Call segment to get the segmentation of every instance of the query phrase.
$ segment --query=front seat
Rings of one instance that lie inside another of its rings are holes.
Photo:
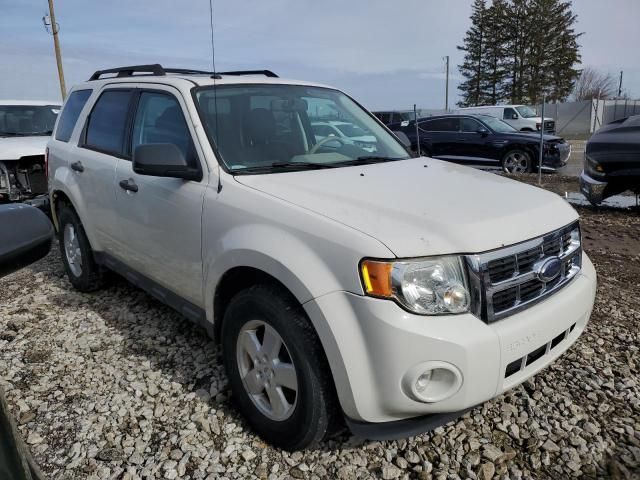
[[[292,156],[292,147],[286,143],[279,141],[276,135],[276,121],[272,111],[262,108],[257,108],[250,111],[245,119],[245,144],[247,159],[251,164],[257,164],[279,162],[289,162]]]

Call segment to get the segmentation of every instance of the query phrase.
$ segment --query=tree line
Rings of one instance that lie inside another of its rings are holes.
[[[582,34],[575,31],[576,15],[572,12],[570,0],[474,0],[471,18],[472,24],[458,49],[464,52],[463,62],[458,68],[464,80],[459,87],[461,94],[460,106],[492,105],[503,102],[515,104],[536,104],[542,101],[542,97],[545,93],[548,101],[563,101],[571,94],[580,72],[576,67],[580,62],[578,39]]]

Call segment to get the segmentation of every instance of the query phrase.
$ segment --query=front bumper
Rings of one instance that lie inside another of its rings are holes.
[[[568,143],[561,144],[557,144],[555,149],[549,152],[545,152],[543,156],[543,163],[542,165],[543,169],[548,170],[554,171],[557,169],[564,167],[567,163],[570,157],[572,149],[571,145]]]
[[[384,429],[383,423],[399,421],[432,414],[461,413],[500,394],[524,381],[552,362],[572,345],[584,330],[593,307],[596,285],[595,269],[584,253],[582,270],[567,286],[543,301],[528,309],[488,325],[471,314],[427,317],[411,314],[390,301],[361,296],[345,292],[334,292],[308,302],[304,306],[319,334],[329,361],[342,408],[350,423],[360,427],[368,423],[379,424],[372,428]],[[429,403],[415,400],[406,390],[406,375],[418,365],[435,364],[451,365],[460,375],[461,382],[457,390],[442,400]],[[506,377],[507,367],[535,352],[540,353],[540,346],[546,346],[542,355]],[[415,433],[415,422],[404,422],[413,427],[407,432]],[[550,348],[551,343],[560,336],[563,340]],[[424,430],[431,428],[426,422]]]
[[[608,182],[599,181],[592,178],[584,171],[582,171],[580,177],[580,189],[584,196],[593,204],[599,204],[605,199],[605,190],[608,186]]]

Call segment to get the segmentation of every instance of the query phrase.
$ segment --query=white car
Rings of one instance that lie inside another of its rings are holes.
[[[371,152],[375,152],[376,148],[376,137],[371,135],[360,127],[350,122],[338,121],[324,121],[320,122],[312,122],[311,126],[317,141],[321,140],[328,137],[338,137],[365,149]]]
[[[45,173],[45,148],[53,129],[60,106],[57,102],[12,100],[0,100],[0,202],[13,201],[21,201],[31,198],[36,195],[47,193],[47,185]]]
[[[542,127],[542,118],[532,109],[525,105],[499,105],[497,106],[483,106],[462,108],[454,111],[454,113],[461,114],[479,114],[492,116],[502,120],[510,125],[517,130],[524,132],[539,132]],[[554,118],[544,117],[544,133],[555,134],[556,127]]]
[[[220,345],[234,401],[251,427],[269,442],[292,451],[321,441],[346,423],[353,432],[366,438],[395,438],[431,429],[525,381],[564,353],[584,331],[593,306],[597,275],[582,247],[577,212],[558,195],[496,175],[428,158],[412,158],[403,144],[374,117],[338,89],[306,82],[280,79],[271,72],[200,73],[150,65],[99,71],[70,92],[49,145],[49,190],[64,268],[72,285],[83,292],[102,287],[106,270],[114,270],[204,328]],[[315,138],[309,117],[318,111],[335,111],[376,138],[376,154],[367,151],[336,137]]]

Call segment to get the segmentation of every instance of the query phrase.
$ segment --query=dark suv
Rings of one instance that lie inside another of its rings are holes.
[[[581,175],[581,190],[588,200],[595,205],[599,204],[607,197],[629,190],[640,193],[640,114],[615,121],[603,127],[590,138],[586,145],[584,169]]]
[[[418,133],[413,120],[407,125],[396,124],[388,127],[395,131],[402,131],[410,138],[412,149],[417,150],[418,139],[422,155],[455,162],[490,165],[500,165],[507,173],[521,173],[533,171],[538,166],[540,138],[538,133],[519,132],[504,122],[489,115],[446,115],[418,119]],[[570,155],[571,147],[565,140],[556,136],[544,135],[543,170],[552,171],[565,165]]]
[[[413,113],[405,111],[406,112],[394,111],[377,111],[372,113],[386,125],[396,124],[397,123],[408,122],[414,119]]]

